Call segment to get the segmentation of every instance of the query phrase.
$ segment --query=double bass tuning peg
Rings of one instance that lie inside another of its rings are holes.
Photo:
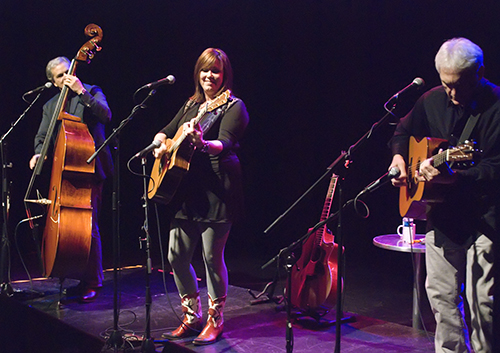
[[[92,40],[87,43],[87,45],[81,46],[83,47],[79,50],[85,55],[83,55],[87,62],[88,64],[92,60],[95,55],[95,51],[101,51],[102,47],[101,48],[98,44],[99,40]],[[91,44],[92,48],[88,45]]]
[[[99,40],[97,39],[93,39],[89,41],[93,46],[94,48],[93,49],[97,51],[101,51],[102,47],[100,47],[98,43],[99,43]]]
[[[85,61],[89,64],[91,60],[92,60],[95,54],[92,50],[87,47],[81,49],[84,54],[84,57]]]

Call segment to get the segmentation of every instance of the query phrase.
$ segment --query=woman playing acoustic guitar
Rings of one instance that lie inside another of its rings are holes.
[[[160,169],[176,175],[164,178],[174,186],[173,198],[168,203],[176,212],[171,224],[168,258],[173,270],[175,282],[179,292],[184,315],[183,323],[174,331],[162,334],[165,338],[176,339],[199,335],[192,342],[197,345],[211,344],[219,338],[223,329],[223,311],[226,299],[228,283],[228,274],[224,259],[224,248],[233,222],[242,214],[242,195],[240,163],[236,152],[249,120],[244,103],[232,95],[232,69],[227,55],[220,49],[208,48],[199,56],[194,69],[195,93],[186,102],[171,122],[155,136],[155,141],[161,141],[161,146],[153,151],[159,163],[168,166]],[[202,311],[196,275],[191,262],[196,245],[201,238],[206,273],[209,302],[208,319],[204,329],[202,322]],[[184,172],[178,173],[178,168],[172,165],[182,158]]]

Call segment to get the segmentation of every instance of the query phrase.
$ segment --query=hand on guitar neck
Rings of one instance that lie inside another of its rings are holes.
[[[416,172],[415,178],[419,182],[426,182],[438,184],[451,184],[455,182],[457,178],[457,173],[450,168],[444,163],[440,169],[434,168],[434,161],[433,157],[431,157],[426,159],[420,164],[420,168]],[[444,150],[440,150],[440,154],[441,152]]]
[[[439,169],[434,167],[434,162],[433,157],[429,157],[421,162],[419,168],[415,170],[415,181],[420,182],[426,182],[438,184],[450,184],[455,182],[458,174],[455,172],[445,164]],[[389,170],[396,166],[401,172],[399,177],[391,179],[392,184],[397,187],[404,187],[408,185],[408,169],[403,157],[400,154],[394,155],[393,160],[389,168]]]

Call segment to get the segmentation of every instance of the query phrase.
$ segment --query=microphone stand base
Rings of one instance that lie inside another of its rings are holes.
[[[156,352],[156,348],[154,343],[154,339],[150,338],[143,341],[141,348],[141,352],[146,353],[154,353]]]
[[[14,293],[14,291],[10,283],[2,283],[0,287],[0,295],[8,297],[12,297]]]
[[[125,340],[124,340],[121,332],[117,330],[114,330],[111,334],[107,340],[105,345],[101,351],[102,352],[124,352],[128,351],[125,346]]]
[[[0,287],[0,295],[1,295],[21,301],[29,300],[42,297],[45,295],[44,293],[32,290],[26,290],[26,291],[14,289],[11,285],[10,283],[3,283]]]
[[[321,327],[322,328],[334,326],[337,324],[337,319],[331,320],[326,319],[318,313],[314,312],[303,312],[299,311],[291,314],[294,321],[302,326],[306,327],[310,329]],[[345,316],[340,319],[340,324],[351,323],[356,321],[356,316]],[[311,320],[303,319],[307,317],[314,319],[313,323]]]

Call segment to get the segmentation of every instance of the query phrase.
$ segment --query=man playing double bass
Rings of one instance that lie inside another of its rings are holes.
[[[100,146],[105,140],[105,124],[111,120],[111,113],[105,97],[100,87],[82,83],[76,76],[68,74],[71,62],[65,57],[58,57],[48,62],[46,69],[46,77],[60,90],[66,85],[70,89],[66,106],[67,113],[80,118],[87,125],[88,129],[94,140],[96,146]],[[67,299],[74,298],[81,302],[93,302],[102,286],[103,277],[101,243],[98,221],[98,215],[100,207],[103,183],[106,178],[112,174],[113,166],[111,155],[109,148],[105,148],[100,152],[95,161],[95,174],[92,181],[91,201],[92,211],[92,228],[90,252],[87,265],[78,285],[67,289],[65,292]],[[40,155],[50,122],[54,113],[59,98],[60,92],[43,105],[43,117],[34,141],[34,155],[30,161],[30,169],[34,168]],[[54,143],[57,134],[54,132],[52,144]]]

